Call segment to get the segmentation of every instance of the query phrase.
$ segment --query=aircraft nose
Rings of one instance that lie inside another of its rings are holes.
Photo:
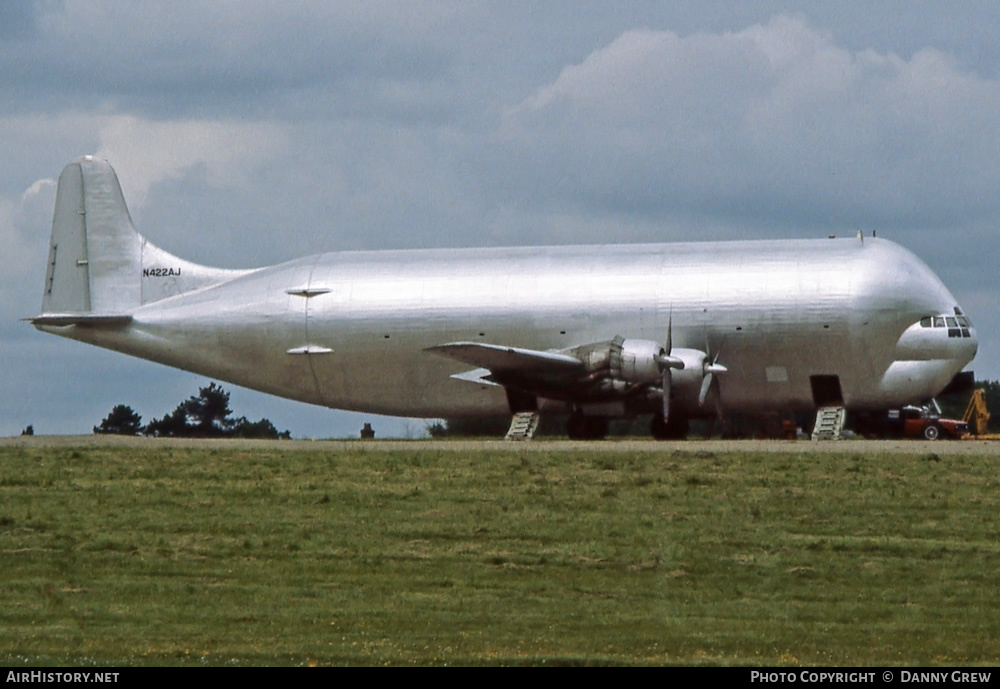
[[[905,330],[897,342],[897,359],[916,361],[943,360],[960,361],[963,366],[973,360],[978,350],[978,341],[975,329],[967,317],[954,315],[941,315],[930,317],[924,317]]]
[[[978,341],[977,332],[974,327],[969,327],[970,339],[970,343],[973,347],[972,355],[973,359],[978,350]]]
[[[952,336],[953,329],[949,329],[949,347],[951,350],[953,359],[962,360],[964,365],[972,361],[975,357],[978,351],[978,341],[977,332],[967,317],[956,317],[959,324],[959,337]]]

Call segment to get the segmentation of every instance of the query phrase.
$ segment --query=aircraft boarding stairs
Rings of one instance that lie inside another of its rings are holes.
[[[531,440],[538,426],[540,416],[537,412],[528,411],[517,413],[513,415],[510,427],[505,437],[505,440],[512,441]]]
[[[817,410],[817,416],[811,439],[815,441],[820,440],[841,440],[846,418],[846,412],[845,407],[837,407],[823,407]]]

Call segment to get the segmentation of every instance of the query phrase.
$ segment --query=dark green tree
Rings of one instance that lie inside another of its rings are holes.
[[[193,396],[176,407],[174,411],[160,419],[155,419],[147,425],[145,431],[146,435],[165,437],[230,437],[284,439],[290,438],[290,431],[279,432],[269,420],[263,419],[252,423],[244,417],[234,419],[229,416],[232,412],[229,406],[230,394],[213,382],[209,386],[200,388],[198,396]]]
[[[109,415],[102,421],[100,425],[93,428],[93,434],[113,434],[134,436],[142,432],[141,416],[136,413],[132,408],[126,405],[120,404],[115,406]]]
[[[262,419],[256,422],[251,422],[245,417],[240,417],[233,422],[232,436],[242,438],[283,439],[290,439],[290,431],[279,432],[273,424],[267,419]]]
[[[149,436],[164,437],[190,437],[192,428],[188,425],[186,415],[183,410],[181,405],[176,408],[172,413],[166,415],[161,419],[153,419],[145,428],[144,433]]]
[[[229,435],[235,423],[229,416],[232,412],[229,406],[230,394],[213,382],[206,388],[200,388],[198,396],[189,398],[182,406],[189,424],[193,426],[193,435],[199,437],[218,437]]]
[[[434,439],[439,439],[447,437],[449,432],[448,426],[444,422],[438,421],[426,424],[427,433]]]
[[[146,428],[147,435],[174,437],[223,437],[230,434],[234,423],[229,417],[231,410],[229,406],[230,394],[213,382],[209,386],[200,388],[198,396],[193,396],[176,407],[172,413],[160,419],[154,419]]]

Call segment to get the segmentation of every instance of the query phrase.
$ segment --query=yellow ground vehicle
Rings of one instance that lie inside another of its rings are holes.
[[[983,437],[988,435],[988,424],[990,416],[986,403],[985,392],[982,388],[978,388],[973,391],[962,420],[968,424],[971,436],[976,437]]]

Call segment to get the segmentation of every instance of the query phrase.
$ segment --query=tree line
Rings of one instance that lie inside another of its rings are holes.
[[[130,407],[123,404],[116,405],[100,425],[93,428],[94,434],[142,435],[163,437],[289,439],[291,433],[287,430],[280,432],[266,417],[252,423],[245,416],[231,418],[232,411],[229,406],[230,393],[213,382],[209,386],[200,388],[198,396],[193,396],[181,403],[170,413],[143,426],[141,416]]]

